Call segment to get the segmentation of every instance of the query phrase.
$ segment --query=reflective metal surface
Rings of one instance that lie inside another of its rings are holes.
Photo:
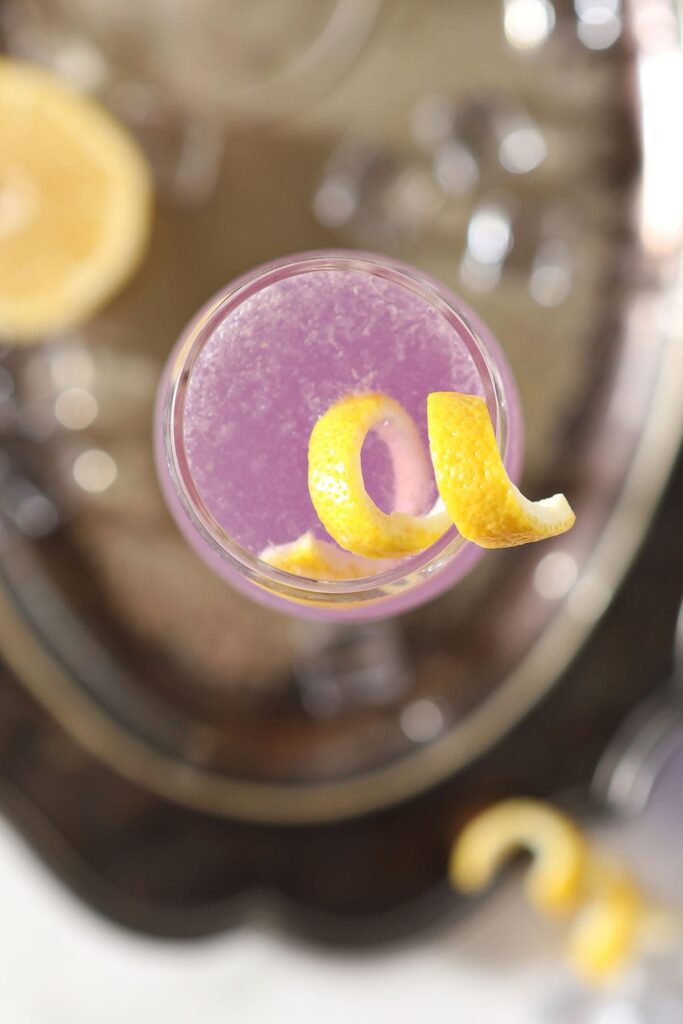
[[[168,193],[160,200],[151,259],[127,292],[81,335],[4,358],[8,386],[0,391],[1,427],[13,480],[1,538],[0,647],[21,681],[88,751],[153,792],[211,813],[260,821],[307,822],[345,818],[397,802],[461,770],[498,741],[548,692],[607,607],[646,529],[676,451],[683,424],[679,258],[683,234],[683,147],[670,99],[683,90],[683,65],[676,9],[666,0],[642,0],[626,7],[528,0],[448,4],[384,0],[374,32],[338,86],[287,121],[264,114],[229,126],[215,184],[192,208]],[[525,490],[534,495],[564,488],[578,511],[578,526],[552,544],[490,555],[456,591],[378,631],[326,636],[251,605],[211,576],[175,532],[157,489],[151,455],[151,409],[160,366],[186,320],[213,291],[243,270],[276,255],[328,245],[368,246],[417,264],[455,288],[482,314],[506,349],[521,387],[528,433]]]
[[[597,800],[618,814],[638,815],[644,812],[650,800],[653,789],[668,762],[683,746],[683,603],[679,611],[674,644],[673,673],[666,685],[660,685],[653,696],[636,709],[621,726],[607,748],[597,768],[593,784],[593,791]]]

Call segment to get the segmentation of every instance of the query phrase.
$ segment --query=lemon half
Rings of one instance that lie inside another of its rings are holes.
[[[151,182],[147,164],[135,142],[105,110],[68,87],[54,76],[27,63],[0,58],[0,336],[8,341],[28,341],[83,323],[122,286],[139,262],[150,234]]]

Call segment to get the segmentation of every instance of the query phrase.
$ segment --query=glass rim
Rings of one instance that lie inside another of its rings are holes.
[[[214,298],[188,327],[172,362],[162,416],[163,444],[166,463],[173,487],[189,520],[210,549],[222,562],[254,585],[281,598],[305,605],[332,605],[367,604],[401,594],[432,579],[471,546],[452,526],[442,538],[423,552],[400,560],[396,566],[370,577],[345,581],[322,581],[297,576],[269,565],[238,543],[215,520],[195,486],[184,450],[183,412],[190,374],[206,343],[223,320],[249,298],[277,281],[315,271],[354,271],[379,276],[409,290],[438,311],[455,330],[473,360],[480,379],[503,461],[507,461],[509,430],[508,404],[504,383],[495,360],[470,318],[448,297],[449,291],[444,284],[445,296],[429,276],[390,258],[341,250],[332,250],[286,257],[258,267],[239,278]]]

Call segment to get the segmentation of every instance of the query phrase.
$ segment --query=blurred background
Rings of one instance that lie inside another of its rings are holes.
[[[683,588],[683,471],[676,455],[683,427],[681,248],[683,241],[683,61],[676,0],[146,0],[0,0],[0,44],[4,52],[47,68],[108,107],[137,139],[153,168],[155,207],[150,251],[130,285],[88,323],[30,346],[7,343],[0,352],[0,836],[0,1011],[3,1024],[113,1022],[132,1012],[151,1021],[271,1020],[286,1000],[299,1017],[433,1019],[582,1022],[683,1021],[683,954],[676,949],[605,997],[584,993],[562,966],[561,940],[529,915],[514,877],[474,907],[446,883],[449,849],[466,819],[500,796],[531,795],[561,802],[673,907],[682,901],[683,715],[674,629]],[[354,627],[315,626],[258,608],[214,578],[179,536],[163,503],[152,464],[151,419],[160,369],[185,323],[213,291],[259,263],[291,252],[332,246],[371,250],[405,260],[443,280],[480,313],[503,345],[520,386],[527,430],[523,490],[533,496],[564,489],[577,511],[578,525],[566,538],[486,558],[455,591],[395,621]]]

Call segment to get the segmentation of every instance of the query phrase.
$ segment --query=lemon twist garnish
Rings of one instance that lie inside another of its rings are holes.
[[[671,914],[653,907],[647,902],[638,884],[619,863],[591,849],[583,835],[568,817],[550,806],[534,800],[517,799],[503,801],[485,810],[468,823],[459,836],[451,853],[449,876],[453,886],[467,893],[479,892],[490,884],[511,855],[521,848],[532,853],[532,861],[525,878],[525,890],[530,903],[545,915],[571,914],[568,949],[569,964],[584,980],[591,983],[602,982],[624,967],[641,950],[654,943],[661,948],[673,944],[679,931]]]
[[[512,799],[498,803],[480,814],[468,824],[460,835],[452,853],[450,864],[450,878],[455,886],[466,892],[477,892],[488,886],[511,855],[522,849],[531,852],[532,860],[525,878],[525,890],[530,903],[539,910],[552,913],[563,912],[573,906],[581,888],[587,853],[586,844],[580,832],[566,816],[542,803],[532,800]]]
[[[448,392],[430,393],[427,404],[430,453],[441,502],[427,515],[416,515],[421,497],[430,490],[430,477],[424,450],[414,421],[398,402],[383,394],[351,395],[339,400],[315,424],[309,441],[309,493],[322,524],[340,547],[367,558],[396,558],[419,553],[437,541],[453,523],[464,538],[486,548],[506,547],[541,540],[567,531],[576,519],[565,497],[561,494],[536,502],[526,499],[509,479],[500,455],[486,404],[482,397]],[[396,486],[395,512],[381,512],[365,490],[361,466],[361,450],[368,432],[374,429],[385,439],[392,457]],[[410,502],[401,504],[407,493]]]
[[[139,263],[149,235],[151,184],[147,165],[136,143],[104,110],[62,83],[57,77],[20,61],[0,58],[0,336],[11,341],[31,340],[82,323],[113,295]]]
[[[569,937],[569,962],[577,973],[589,981],[598,982],[620,970],[634,955],[638,947],[639,933],[645,919],[645,901],[639,887],[620,865],[593,854],[588,860],[584,877],[585,903],[573,921]]]
[[[499,453],[486,403],[482,397],[451,392],[437,392],[429,395],[427,400],[430,449],[439,493],[452,520],[463,537],[483,547],[492,548],[507,547],[545,539],[563,533],[575,523],[575,516],[563,494],[533,502],[523,496],[508,476]]]
[[[260,553],[259,558],[273,567],[292,574],[315,580],[336,581],[358,579],[374,575],[382,568],[377,561],[370,561],[342,550],[330,543],[316,538],[309,530],[292,542],[268,546]]]
[[[429,465],[415,422],[398,402],[382,393],[347,396],[332,406],[316,423],[310,436],[308,458],[308,482],[311,499],[322,524],[339,546],[358,555],[371,559],[404,557],[420,552],[437,541],[451,525],[448,513],[436,509],[426,515],[414,515],[420,499],[430,485]],[[392,459],[395,482],[395,512],[384,513],[368,495],[364,485],[361,464],[361,450],[368,433],[374,429],[386,440]]]

